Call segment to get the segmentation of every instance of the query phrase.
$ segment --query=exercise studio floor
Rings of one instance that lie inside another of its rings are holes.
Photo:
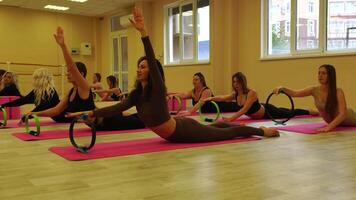
[[[32,199],[131,199],[151,200],[156,199],[266,199],[335,199],[339,200],[348,199],[356,199],[356,131],[309,135],[286,132],[281,132],[281,137],[241,143],[236,143],[143,154],[82,161],[68,161],[59,156],[48,151],[49,146],[66,146],[70,144],[68,139],[61,139],[23,142],[10,134],[24,129],[0,129],[0,200],[6,200],[19,199],[23,200]],[[158,137],[150,131],[145,133],[98,136],[97,142],[127,140]],[[316,118],[304,120],[296,119],[287,123],[291,124],[320,121]],[[66,131],[67,126],[55,126],[43,127],[43,130],[60,129]],[[271,122],[258,124],[271,125]]]

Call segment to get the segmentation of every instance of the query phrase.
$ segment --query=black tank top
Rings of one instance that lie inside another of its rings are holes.
[[[207,89],[211,89],[207,87],[204,87],[201,91],[199,95],[199,97],[197,101],[195,101],[193,94],[194,96],[194,91],[193,89],[192,96],[192,98],[191,96],[192,100],[192,104],[195,105],[196,104],[200,101],[203,91],[205,91]],[[215,95],[210,95],[213,96]]]
[[[256,113],[261,107],[261,103],[260,105],[258,98],[251,106],[249,110],[244,114],[249,115]],[[237,100],[237,96],[239,95],[235,94],[236,103],[238,107],[238,111],[239,110],[245,105],[239,105]]]
[[[94,110],[95,108],[92,91],[90,89],[90,93],[88,98],[84,100],[79,96],[78,90],[77,90],[74,98],[71,102],[70,99],[70,98],[73,92],[74,92],[74,88],[72,88],[69,93],[68,101],[68,105],[66,109],[66,112],[77,112],[90,110]]]

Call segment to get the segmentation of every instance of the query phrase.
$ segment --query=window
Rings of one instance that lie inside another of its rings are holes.
[[[126,34],[119,33],[115,34],[111,37],[112,43],[112,69],[113,75],[117,78],[118,82],[118,86],[123,92],[127,92],[129,88],[128,87],[128,43]]]
[[[291,1],[289,0],[270,0],[269,3],[269,13],[268,20],[269,18],[268,27],[268,53],[271,54],[286,54],[290,53],[290,46],[289,37],[286,36],[286,34],[281,34],[282,30],[281,29],[281,24],[285,22],[286,21],[290,21],[290,14],[291,16],[290,9],[288,12],[288,9],[283,9],[289,5],[290,5]]]
[[[189,1],[180,1],[165,7],[166,16],[165,19],[165,64],[180,64],[191,63],[208,62],[210,59],[210,9],[209,0],[191,0]]]
[[[351,41],[355,40],[356,38],[355,30],[351,29],[356,25],[355,21],[356,15],[356,0],[344,2],[340,2],[336,0],[328,0],[328,5],[329,9],[328,10],[327,21],[329,21],[328,26],[329,24],[327,35],[327,49],[331,51],[350,49],[355,48]]]
[[[329,54],[337,51],[341,52],[348,51],[353,52],[348,49],[355,49],[356,33],[356,0],[349,0],[345,1],[337,0],[261,0],[264,13],[261,34],[263,34],[262,47],[262,57],[281,57],[310,54]],[[289,6],[291,9],[284,9]]]

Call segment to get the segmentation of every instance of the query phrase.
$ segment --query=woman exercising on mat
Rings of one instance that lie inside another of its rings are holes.
[[[224,95],[206,98],[204,101],[222,101],[235,100],[238,107],[238,111],[228,118],[223,119],[228,122],[234,121],[243,115],[246,115],[253,119],[269,119],[266,110],[270,113],[272,117],[276,119],[281,118],[286,118],[290,116],[290,109],[284,108],[277,108],[276,106],[269,104],[264,104],[259,102],[258,96],[256,91],[248,88],[246,76],[240,72],[236,72],[232,77],[232,85],[234,92],[228,95]],[[294,116],[301,115],[318,114],[313,111],[311,111],[300,109],[294,109]]]
[[[116,77],[112,75],[111,75],[106,78],[109,89],[94,90],[96,91],[94,92],[98,94],[102,97],[101,101],[118,101],[122,99],[123,97],[121,89],[118,86],[118,81]]]
[[[164,81],[164,76],[163,69],[158,60],[155,59],[155,55],[148,36],[145,29],[143,16],[140,10],[135,8],[133,13],[134,17],[134,21],[130,20],[132,24],[141,34],[146,56],[141,58],[138,63],[136,86],[134,90],[130,92],[129,96],[121,102],[115,105],[108,107],[91,111],[72,113],[69,116],[79,116],[86,113],[89,117],[107,116],[112,113],[120,113],[135,105],[139,116],[146,125],[150,129],[161,137],[172,142],[208,142],[232,139],[236,137],[248,137],[254,135],[270,137],[279,136],[278,130],[264,127],[257,128],[246,126],[242,126],[225,123],[218,123],[210,125],[204,125],[191,118],[181,117],[171,117],[169,113],[166,98],[166,87]]]
[[[38,112],[34,112],[37,116],[52,117],[57,115],[63,112],[73,112],[84,111],[90,109],[95,109],[93,98],[89,83],[85,78],[87,71],[85,64],[78,62],[74,62],[66,46],[64,39],[64,34],[62,28],[58,27],[57,32],[54,36],[58,45],[61,47],[64,58],[67,68],[67,76],[68,80],[73,86],[70,90],[68,94],[63,98],[57,106],[43,111]],[[121,112],[119,113],[115,113],[115,115],[109,115],[104,118],[97,118],[94,122],[97,130],[117,130],[132,129],[143,128],[144,125],[138,117],[134,115],[128,116],[123,116]],[[71,122],[74,118],[67,118],[67,122]]]
[[[293,97],[300,97],[313,96],[315,105],[319,112],[321,116],[327,124],[326,126],[317,130],[320,132],[328,132],[340,125],[345,126],[356,126],[356,114],[351,108],[347,108],[346,102],[343,90],[341,88],[337,88],[336,79],[336,73],[335,69],[332,65],[326,64],[319,67],[318,73],[318,77],[319,85],[314,86],[310,86],[301,90],[295,90],[281,86],[277,87],[273,92],[277,94],[282,91],[289,95]]]
[[[34,89],[29,93],[25,96],[13,101],[4,104],[0,106],[1,107],[14,107],[21,106],[27,104],[32,104],[34,103],[36,107],[30,112],[37,112],[49,109],[55,107],[59,102],[59,97],[55,88],[53,79],[53,75],[45,68],[41,68],[34,71],[33,76],[33,83]],[[52,117],[53,120],[57,122],[64,122],[68,120],[63,112],[59,114]],[[24,122],[25,118],[21,117],[20,123]]]
[[[209,97],[213,97],[214,96],[210,88],[207,86],[206,81],[204,75],[200,72],[194,74],[193,79],[193,84],[194,88],[186,93],[181,93],[169,95],[170,98],[173,98],[173,96],[177,96],[181,98],[182,99],[192,99],[192,102],[193,108],[186,112],[181,112],[177,115],[180,116],[186,116],[191,115],[196,112],[199,108],[201,105],[202,107],[201,109],[202,113],[212,113],[216,112],[216,109],[211,103],[207,102],[206,103],[201,100]],[[232,112],[237,111],[237,107],[235,103],[233,102],[218,102],[218,105],[221,112]]]

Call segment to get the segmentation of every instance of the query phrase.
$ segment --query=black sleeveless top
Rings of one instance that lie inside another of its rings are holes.
[[[260,105],[258,98],[251,106],[249,110],[244,114],[249,115],[256,113],[261,107],[261,103]],[[236,103],[238,107],[238,111],[239,110],[245,105],[239,105],[237,100],[237,96],[239,95],[235,94]]]
[[[195,101],[193,94],[194,96],[194,91],[193,89],[191,100],[192,98],[192,103],[193,105],[197,104],[200,100],[203,92],[207,89],[211,89],[208,87],[204,87],[201,91],[199,97],[197,101]],[[213,94],[212,96],[214,96]]]
[[[77,90],[74,98],[71,102],[70,99],[70,98],[74,91],[74,88],[72,88],[69,93],[68,100],[68,105],[65,111],[66,112],[77,112],[90,110],[94,110],[95,108],[95,106],[92,92],[90,89],[90,93],[88,98],[84,100],[79,96],[78,90]]]

